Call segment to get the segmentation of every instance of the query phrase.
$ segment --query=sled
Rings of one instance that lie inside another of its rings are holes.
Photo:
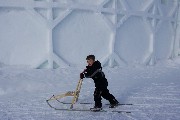
[[[73,97],[72,100],[70,107],[70,109],[73,109],[73,106],[78,100],[79,95],[81,88],[83,80],[84,79],[80,79],[78,82],[77,86],[75,91],[69,91],[63,94],[57,95],[56,96],[54,95],[47,100],[46,101],[47,103],[50,107],[55,109],[56,108],[52,106],[49,101],[54,101],[55,100],[59,102],[60,103],[61,103],[60,100],[61,99],[65,97],[69,97],[69,96]]]

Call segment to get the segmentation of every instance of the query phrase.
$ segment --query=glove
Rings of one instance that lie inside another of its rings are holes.
[[[85,78],[83,73],[80,73],[80,77],[81,79]]]

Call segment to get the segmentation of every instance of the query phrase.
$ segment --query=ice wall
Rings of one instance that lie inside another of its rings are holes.
[[[101,61],[104,66],[122,66],[138,64],[148,65],[152,65],[156,63],[156,61],[166,59],[177,57],[180,52],[179,22],[178,18],[179,10],[178,0],[0,0],[0,62],[5,64],[14,65],[27,65],[34,68],[42,68],[47,67],[52,68],[72,66],[84,66],[86,63],[85,59],[88,54],[95,54],[97,58]]]

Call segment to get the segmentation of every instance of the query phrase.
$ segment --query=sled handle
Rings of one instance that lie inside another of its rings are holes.
[[[81,88],[83,80],[84,79],[80,79],[78,82],[78,84],[76,88],[76,90],[74,94],[74,96],[72,100],[72,102],[70,108],[71,110],[73,107],[74,104],[76,104],[74,103],[78,101],[78,99]]]

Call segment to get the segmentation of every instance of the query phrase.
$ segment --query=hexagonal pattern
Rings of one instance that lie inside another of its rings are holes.
[[[122,66],[130,64],[154,64],[157,59],[164,59],[171,58],[179,54],[179,48],[180,44],[178,34],[179,30],[178,25],[178,13],[179,9],[178,4],[178,0],[169,1],[159,0],[136,0],[136,2],[133,0],[94,0],[90,1],[82,0],[42,0],[20,1],[22,2],[7,0],[2,0],[0,3],[0,7],[15,9],[19,8],[22,11],[26,11],[35,20],[45,27],[47,28],[46,37],[47,41],[46,46],[47,55],[43,55],[42,60],[37,61],[38,65],[31,65],[34,67],[41,68],[46,66],[50,68],[72,66],[81,66],[81,63],[85,64],[83,58],[85,58],[87,54],[95,54],[104,66],[107,65],[112,67],[117,65]],[[4,13],[4,9],[0,9],[0,14]],[[91,39],[96,39],[96,43],[92,43]],[[73,43],[74,47],[68,45]],[[20,56],[19,59],[23,59]]]

